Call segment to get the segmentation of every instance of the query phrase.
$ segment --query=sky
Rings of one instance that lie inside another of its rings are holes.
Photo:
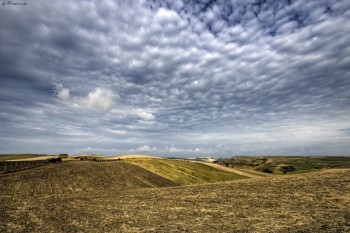
[[[350,0],[304,0],[188,1],[141,1],[81,0],[73,1],[21,0],[9,2],[3,0],[0,10],[0,153],[91,153],[108,155],[131,154],[147,154],[164,156],[197,157],[205,156],[228,157],[235,155],[350,155]]]

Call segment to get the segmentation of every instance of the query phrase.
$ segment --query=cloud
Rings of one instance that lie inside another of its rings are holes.
[[[155,118],[153,114],[140,109],[139,109],[135,111],[136,116],[140,118],[141,120],[146,121],[151,121],[155,120]]]
[[[118,109],[116,109],[117,105],[116,102],[121,99],[119,96],[110,90],[105,88],[96,88],[85,96],[71,96],[69,88],[64,88],[62,84],[55,84],[56,86],[57,97],[61,100],[71,104],[71,106],[83,108],[89,111],[96,112],[108,112],[115,109],[114,113],[121,114],[125,117],[136,117],[142,121],[151,122],[155,120],[155,116],[151,113],[143,109],[131,109],[121,103],[118,104]],[[126,131],[118,130],[109,130],[109,132],[125,132]]]
[[[58,97],[62,100],[66,101],[70,99],[70,94],[69,89],[65,88],[62,88],[58,93]]]
[[[55,84],[56,87],[57,97],[61,100],[65,102],[70,103],[74,106],[78,106],[87,109],[87,110],[96,112],[101,111],[106,112],[112,110],[116,105],[116,101],[118,96],[112,91],[108,89],[104,88],[97,87],[92,91],[90,91],[87,95],[82,97],[80,96],[72,96],[70,90],[66,88],[61,84]]]
[[[95,90],[91,92],[84,98],[80,101],[81,106],[82,106],[89,110],[96,111],[108,111],[112,109],[115,105],[115,102],[116,96],[111,90],[102,88],[96,88]]]
[[[64,88],[62,84],[57,84],[56,89],[57,87],[57,94],[58,98],[62,100],[63,101],[68,101],[71,97],[70,92],[68,88]]]
[[[157,147],[151,147],[147,145],[143,145],[143,146],[138,147],[134,149],[129,150],[132,152],[147,152],[156,151],[158,150]]]
[[[1,151],[37,151],[42,147],[48,151],[63,148],[72,151],[88,147],[109,150],[117,148],[122,153],[143,145],[151,145],[159,149],[151,153],[194,153],[203,154],[211,152],[229,156],[242,149],[247,153],[259,154],[276,153],[324,153],[343,154],[350,153],[346,143],[350,135],[340,130],[350,128],[349,56],[350,43],[346,36],[350,33],[348,4],[346,0],[335,1],[244,1],[134,1],[117,2],[103,1],[77,1],[69,3],[55,2],[54,4],[39,0],[22,9],[2,8],[0,14],[2,42],[0,46],[0,103]],[[48,77],[55,77],[54,82]]]
[[[185,152],[183,150],[179,149],[174,146],[169,147],[171,148],[166,148],[167,151],[172,153],[173,152]]]
[[[174,11],[162,8],[160,8],[157,12],[155,16],[155,19],[159,22],[165,24],[172,23],[176,23],[180,18],[176,12]]]
[[[117,155],[119,151],[115,149],[97,148],[93,148],[89,146],[86,147],[77,149],[74,152],[74,154],[87,154],[104,155],[106,154],[111,155]]]
[[[171,146],[165,146],[164,150],[162,150],[163,152],[172,154],[183,155],[183,156],[196,154],[200,154],[204,155],[211,154],[218,156],[222,154],[222,153],[223,152],[218,149],[214,149],[206,147],[207,148],[197,147],[187,148],[177,147],[173,145]]]

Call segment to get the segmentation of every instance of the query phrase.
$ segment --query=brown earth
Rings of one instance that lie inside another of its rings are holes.
[[[0,232],[328,232],[350,232],[350,170],[332,170],[289,176],[276,176],[257,179],[247,179],[225,182],[192,186],[162,187],[176,185],[170,181],[152,174],[136,166],[119,161],[107,163],[81,162],[67,162],[57,165],[50,165],[30,170],[21,171],[0,176]]]
[[[150,172],[144,169],[134,165],[120,161],[101,163],[86,161],[72,161],[46,165],[42,167],[10,173],[0,175],[0,193],[3,195],[13,195],[17,193],[23,195],[34,196],[38,197],[52,195],[67,195],[79,193],[88,195],[92,192],[99,192],[106,189],[115,192],[123,192],[127,189],[174,186],[178,184]]]

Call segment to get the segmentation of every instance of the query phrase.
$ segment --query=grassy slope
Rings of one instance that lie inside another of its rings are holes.
[[[239,179],[246,178],[246,177],[236,174],[227,172],[208,166],[204,164],[194,163],[183,161],[178,160],[162,159],[157,159],[146,158],[142,159],[130,159],[126,161],[136,165],[137,165],[154,173],[164,177],[175,182],[179,184],[201,184],[211,182],[226,181]]]
[[[127,189],[120,193],[116,193],[113,185],[105,185],[100,189],[90,193],[82,192],[54,193],[49,187],[54,188],[57,183],[57,177],[52,175],[40,180],[40,184],[32,186],[34,194],[40,189],[41,195],[32,195],[25,184],[27,180],[21,180],[28,176],[30,181],[35,174],[18,177],[16,173],[7,174],[5,179],[0,175],[0,184],[12,177],[12,188],[0,187],[0,209],[0,232],[325,232],[350,232],[350,170],[333,170],[290,176],[276,176],[260,179],[246,179],[222,183],[164,188],[140,189]],[[96,171],[90,172],[94,177]],[[70,179],[67,173],[64,178]]]
[[[263,157],[245,156],[239,156],[226,160],[229,164],[236,167],[247,168],[253,169],[258,171],[262,171],[266,169],[273,171],[274,174],[282,174],[285,169],[285,173],[297,173],[310,171],[314,171],[319,169],[330,168],[350,168],[350,157],[341,157],[331,156],[327,157],[315,156],[267,156]]]

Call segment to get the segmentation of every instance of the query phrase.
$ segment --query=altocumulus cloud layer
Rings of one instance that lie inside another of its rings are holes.
[[[80,152],[111,154],[132,153],[142,153],[185,156],[204,155],[228,156],[238,154],[349,154],[350,132],[350,1],[344,0],[236,1],[46,1],[34,0],[23,6],[3,4],[0,8],[1,41],[0,46],[0,139],[0,153],[35,152],[39,153]]]

